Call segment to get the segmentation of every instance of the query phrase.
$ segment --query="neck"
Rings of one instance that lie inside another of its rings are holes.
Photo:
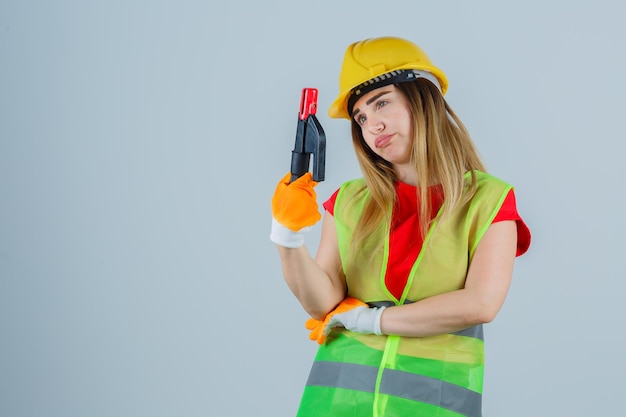
[[[413,167],[406,165],[401,166],[395,165],[394,168],[398,180],[406,184],[414,186],[418,186],[418,180],[417,175]]]
[[[402,166],[395,165],[394,168],[396,175],[397,180],[406,184],[417,187],[421,186],[426,187],[432,186],[441,183],[436,179],[429,179],[421,183],[418,178],[414,168],[410,165]]]

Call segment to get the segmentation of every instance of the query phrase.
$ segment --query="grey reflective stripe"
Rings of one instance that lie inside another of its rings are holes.
[[[430,404],[437,406],[468,416],[481,416],[481,394],[459,386],[433,378],[401,371],[384,369],[380,387],[380,393]],[[322,386],[355,390],[374,393],[378,368],[370,366],[337,362],[315,361],[307,382],[307,386]]]
[[[349,389],[368,392],[374,392],[378,372],[378,368],[370,366],[355,364],[337,362],[315,361],[310,372],[306,385],[311,386],[323,386]]]
[[[483,327],[480,323],[479,325],[473,326],[472,327],[455,332],[454,332],[450,334],[475,338],[484,341]]]
[[[457,385],[436,379],[401,371],[385,369],[383,373],[380,389],[381,393],[387,394],[422,402],[439,406],[466,416],[481,416],[482,394]]]

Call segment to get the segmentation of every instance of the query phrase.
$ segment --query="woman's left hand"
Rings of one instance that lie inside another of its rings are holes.
[[[346,297],[330,312],[321,320],[319,320],[312,318],[308,319],[304,326],[311,331],[309,337],[312,340],[316,340],[320,345],[324,343],[327,335],[328,335],[333,327],[342,326],[341,319],[336,319],[331,326],[330,322],[338,315],[346,314],[351,311],[361,309],[369,309],[368,305],[362,301],[352,297]]]
[[[343,327],[351,331],[359,333],[380,335],[382,334],[380,322],[381,322],[381,317],[385,307],[377,307],[361,306],[342,313],[334,314],[330,319],[324,330],[324,335],[328,335],[334,327]]]

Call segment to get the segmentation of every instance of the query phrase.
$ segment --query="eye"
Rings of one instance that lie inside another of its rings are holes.
[[[364,115],[360,114],[355,117],[356,124],[357,123],[359,125],[363,125],[367,119]]]
[[[387,103],[388,105],[388,101],[384,100],[381,100],[377,102],[377,107],[379,108],[384,107]]]

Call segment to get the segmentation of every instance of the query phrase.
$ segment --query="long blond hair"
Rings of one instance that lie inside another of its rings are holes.
[[[431,219],[431,196],[427,189],[429,185],[440,184],[443,192],[444,204],[440,219],[444,218],[458,206],[472,197],[477,186],[473,170],[486,171],[484,166],[466,128],[447,103],[438,89],[430,81],[419,79],[415,81],[397,84],[399,91],[407,97],[412,118],[413,134],[414,138],[411,158],[418,180],[418,193],[417,197],[421,236],[425,237],[430,227]],[[352,137],[355,150],[370,196],[366,203],[353,235],[352,250],[358,250],[364,240],[384,222],[390,224],[392,207],[396,197],[394,182],[397,178],[392,164],[375,154],[366,144],[361,132],[361,127],[352,119]],[[463,179],[466,172],[472,172],[468,185]]]

